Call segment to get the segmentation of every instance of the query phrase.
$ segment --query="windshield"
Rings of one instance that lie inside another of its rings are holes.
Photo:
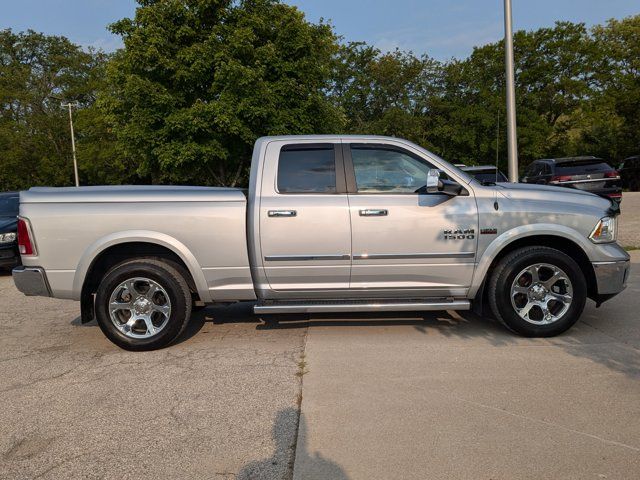
[[[19,202],[19,198],[17,195],[13,196],[4,195],[0,197],[0,216],[6,216],[13,217],[18,215]]]
[[[457,167],[453,164],[443,159],[437,155],[417,145],[416,146],[420,152],[421,151],[428,158],[430,157],[438,163],[444,164],[445,167],[450,170],[456,175],[462,179],[465,183],[469,183],[474,179],[469,173],[464,171]],[[450,177],[445,172],[441,171],[440,178],[447,179]]]

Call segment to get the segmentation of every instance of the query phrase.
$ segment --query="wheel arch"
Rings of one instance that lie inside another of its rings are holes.
[[[568,234],[565,230],[571,230],[567,228],[561,229],[556,225],[553,230],[533,230],[525,232],[520,235],[515,235],[505,241],[494,240],[486,250],[477,266],[474,275],[474,281],[469,292],[469,298],[475,298],[478,294],[482,295],[485,283],[489,278],[497,263],[505,256],[516,249],[529,246],[544,246],[556,249],[571,257],[577,263],[584,274],[587,285],[588,296],[592,298],[597,292],[597,284],[594,270],[580,238],[576,238],[577,234],[572,231]]]
[[[189,286],[198,296],[200,300],[207,302],[211,301],[205,277],[194,256],[185,245],[172,237],[158,232],[136,231],[115,233],[96,241],[84,252],[78,265],[74,279],[74,295],[86,306],[87,296],[91,296],[95,291],[100,279],[108,269],[121,261],[132,258],[152,257],[163,258],[170,261],[182,271]]]

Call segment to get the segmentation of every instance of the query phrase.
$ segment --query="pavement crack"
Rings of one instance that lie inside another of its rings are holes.
[[[294,467],[296,455],[301,417],[301,411],[303,395],[303,377],[306,372],[305,369],[308,365],[306,361],[306,349],[309,333],[309,329],[307,326],[302,342],[302,346],[297,366],[298,368],[296,374],[298,381],[298,388],[299,388],[296,400],[296,406],[297,416],[292,443],[290,447],[290,455],[285,476],[285,480],[292,480],[294,475]]]
[[[0,393],[4,393],[34,386],[38,384],[59,379],[67,375],[76,370],[75,366],[61,373],[48,377],[35,379],[28,382],[10,386],[10,387],[0,390]]]
[[[92,454],[92,452],[84,452],[65,459],[60,462],[54,464],[49,467],[45,470],[37,474],[32,478],[36,479],[42,478],[49,473],[73,461],[86,456]]]

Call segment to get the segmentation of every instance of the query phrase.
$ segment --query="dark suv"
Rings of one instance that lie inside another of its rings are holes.
[[[619,166],[618,170],[620,174],[623,188],[626,188],[632,191],[640,191],[640,155],[636,155],[625,159]]]
[[[583,156],[579,157],[572,157],[534,160],[527,168],[520,182],[527,183],[544,184],[573,188],[596,194],[620,202],[622,197],[622,191],[620,177],[617,171],[601,158],[590,156]]]
[[[19,201],[19,196],[17,192],[10,192],[8,193],[0,193],[0,270],[4,268],[12,268],[20,263],[20,256],[18,251],[17,236],[17,220]]]

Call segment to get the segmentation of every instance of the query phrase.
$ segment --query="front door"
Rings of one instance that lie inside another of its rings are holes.
[[[277,291],[299,291],[301,296],[331,296],[331,290],[346,290],[349,286],[351,259],[351,233],[348,203],[340,143],[311,143],[289,144],[273,141],[267,149],[260,200],[260,238],[264,270],[271,289]]]
[[[475,198],[470,194],[453,197],[441,193],[429,194],[415,192],[427,183],[427,170],[435,167],[422,157],[401,147],[368,143],[352,144],[343,147],[349,193],[350,213],[352,229],[352,266],[350,286],[352,290],[368,290],[376,296],[393,294],[403,296],[464,296],[471,283],[475,262],[478,222]]]

